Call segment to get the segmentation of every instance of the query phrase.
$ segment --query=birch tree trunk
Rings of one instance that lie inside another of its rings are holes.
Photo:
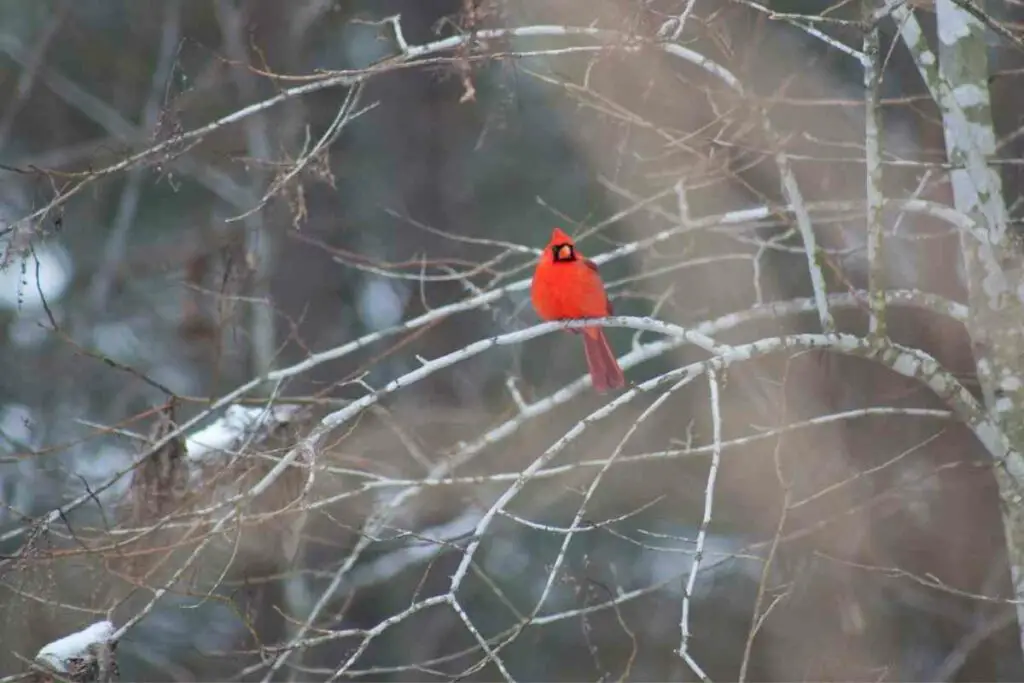
[[[936,0],[938,39],[938,59],[929,47],[912,11],[903,4],[893,10],[894,18],[925,82],[941,112],[947,156],[953,168],[950,175],[956,209],[972,220],[975,228],[960,234],[969,306],[968,330],[986,409],[1014,447],[1008,457],[997,462],[996,473],[1015,600],[1024,600],[1024,511],[1021,506],[1024,463],[1020,455],[1024,447],[1024,378],[1021,373],[1024,286],[1016,255],[1020,247],[1008,227],[1008,216],[999,175],[989,162],[996,154],[996,138],[990,106],[988,51],[983,24],[953,0]],[[1024,604],[1016,604],[1022,648],[1024,644]]]

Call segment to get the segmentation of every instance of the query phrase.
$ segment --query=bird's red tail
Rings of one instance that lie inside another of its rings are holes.
[[[625,385],[624,375],[602,329],[597,327],[591,327],[584,330],[583,338],[586,358],[594,389],[599,393],[603,393],[608,390],[620,388]]]

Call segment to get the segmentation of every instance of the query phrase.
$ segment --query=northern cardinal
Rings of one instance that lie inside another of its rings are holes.
[[[596,265],[578,251],[573,240],[561,229],[555,228],[547,245],[540,257],[531,286],[531,301],[539,317],[546,321],[611,316],[612,310]],[[583,339],[587,363],[595,390],[599,393],[624,386],[626,380],[601,327],[583,327]],[[578,334],[580,330],[569,330]]]

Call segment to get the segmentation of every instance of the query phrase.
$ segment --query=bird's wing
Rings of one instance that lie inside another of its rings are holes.
[[[599,272],[598,266],[591,260],[585,257],[582,261],[584,265],[596,274],[600,273]],[[608,316],[614,315],[611,302],[605,293],[605,300]],[[603,283],[601,287],[603,293]]]

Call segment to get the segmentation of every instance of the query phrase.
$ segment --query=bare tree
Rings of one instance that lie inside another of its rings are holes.
[[[1024,284],[1017,237],[1021,47],[1015,4],[865,0],[854,3],[669,0],[465,0],[437,3],[220,2],[88,7],[58,1],[0,11],[0,52],[13,68],[0,118],[3,194],[4,373],[19,400],[0,403],[2,663],[4,679],[85,680],[595,679],[998,679],[1024,676],[1023,352]],[[600,268],[618,315],[602,319],[631,383],[620,394],[596,395],[566,331],[591,321],[537,323],[526,299],[533,267],[553,223],[563,226]]]

